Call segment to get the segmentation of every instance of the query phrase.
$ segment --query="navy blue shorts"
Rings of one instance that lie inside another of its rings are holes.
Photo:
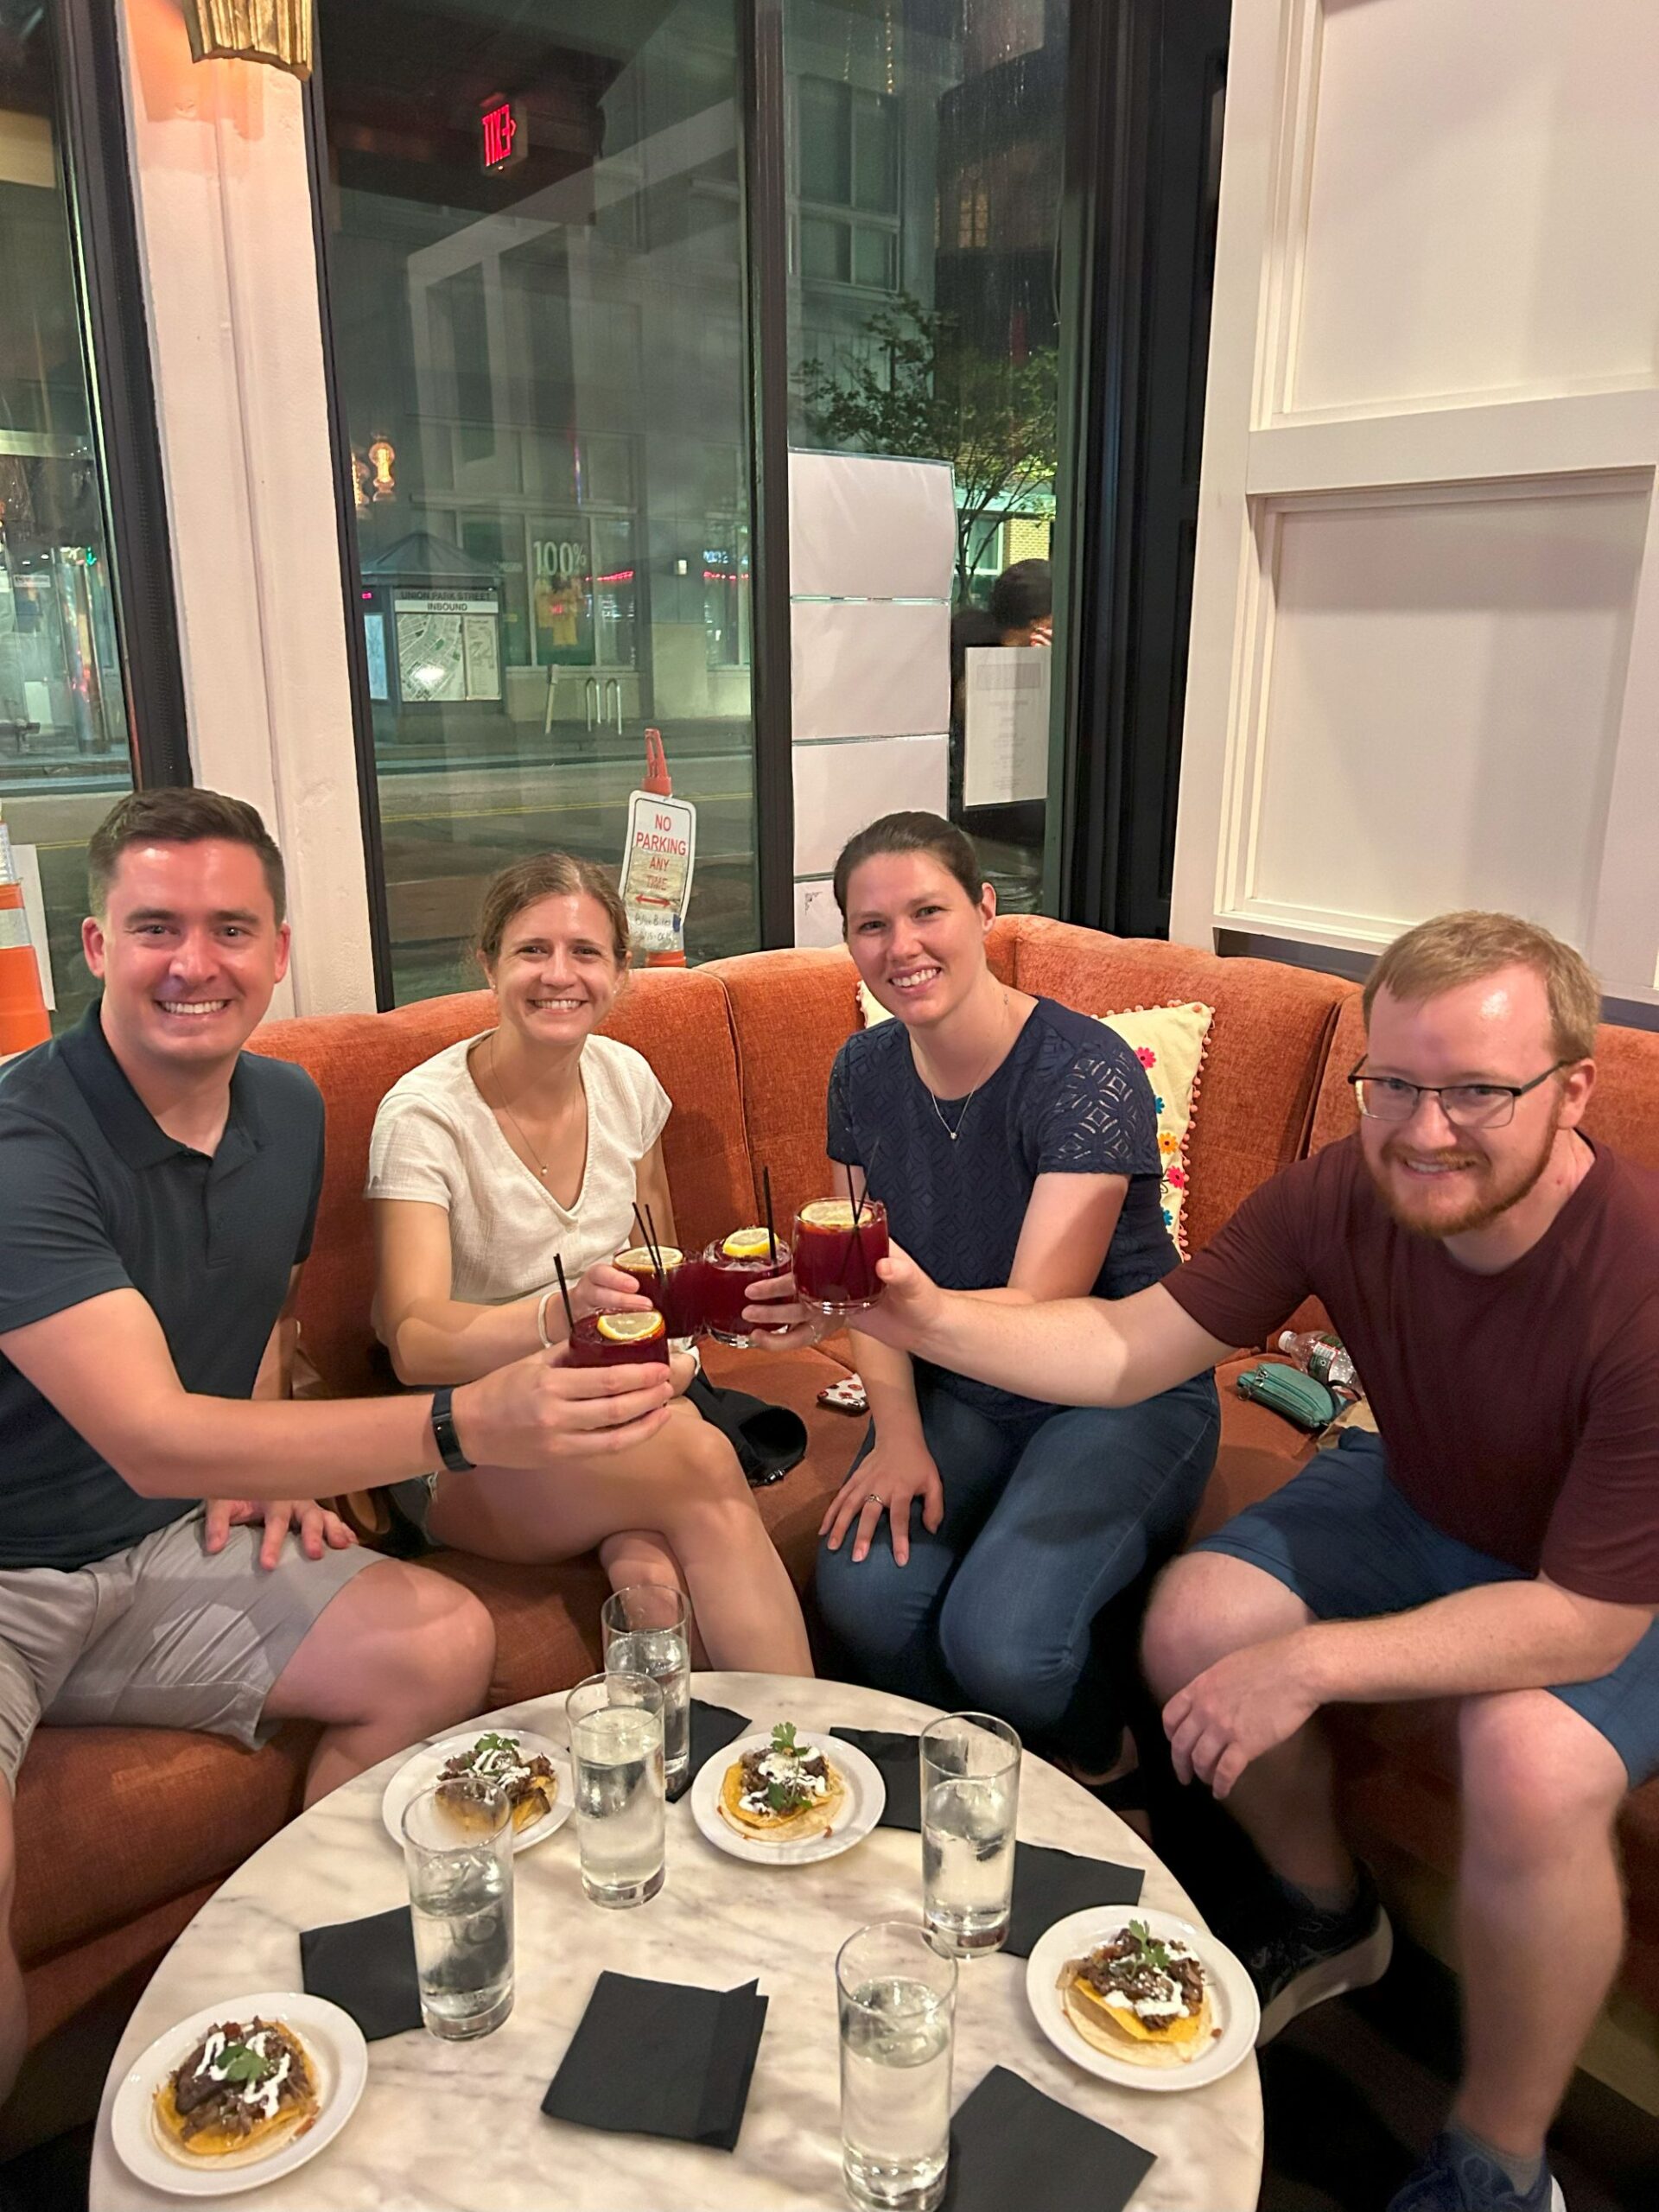
[[[1417,1514],[1389,1479],[1382,1442],[1368,1432],[1350,1431],[1274,1493],[1246,1510],[1191,1548],[1232,1555],[1265,1571],[1292,1591],[1320,1619],[1366,1618],[1407,1611],[1473,1586],[1526,1579],[1517,1569],[1445,1535]],[[1659,1624],[1656,1620],[1616,1670],[1596,1680],[1553,1687],[1553,1692],[1612,1744],[1635,1787],[1659,1770]]]

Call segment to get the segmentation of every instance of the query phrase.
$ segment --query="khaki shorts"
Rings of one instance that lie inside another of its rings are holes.
[[[261,1716],[270,1689],[321,1612],[354,1575],[380,1562],[381,1555],[359,1546],[308,1560],[291,1534],[274,1570],[257,1565],[263,1523],[234,1527],[222,1551],[209,1556],[203,1548],[204,1509],[199,1507],[125,1550],[73,1572],[47,1568],[0,1570],[0,1774],[13,1785],[36,1724],[145,1726],[214,1732],[255,1748],[275,1731]]]

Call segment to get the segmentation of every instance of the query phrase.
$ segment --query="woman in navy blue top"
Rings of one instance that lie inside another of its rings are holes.
[[[1162,1217],[1155,1101],[1135,1053],[1102,1022],[1001,983],[985,958],[996,905],[967,836],[939,817],[912,813],[885,817],[848,844],[834,879],[849,946],[867,987],[894,1018],[851,1037],[836,1060],[828,1096],[829,1152],[886,1205],[893,1236],[939,1283],[1006,1302],[1129,1295],[1160,1279],[1179,1263]],[[941,1706],[990,1710],[1085,1770],[1110,1763],[1123,1716],[1094,1628],[1103,1609],[1178,1547],[1211,1471],[1220,1426],[1216,1387],[1207,1374],[1133,1408],[1058,1408],[915,1361],[854,1331],[856,1362],[870,1397],[871,1424],[847,1480],[824,1517],[816,1581],[821,1613],[864,1680]]]

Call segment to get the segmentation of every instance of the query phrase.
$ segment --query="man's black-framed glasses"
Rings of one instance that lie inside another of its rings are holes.
[[[1367,1075],[1358,1064],[1346,1079],[1354,1090],[1359,1113],[1370,1118],[1400,1123],[1410,1121],[1425,1095],[1435,1096],[1448,1122],[1471,1128],[1498,1128],[1512,1122],[1517,1101],[1575,1062],[1562,1058],[1524,1084],[1465,1084],[1446,1085],[1417,1084],[1397,1077]]]

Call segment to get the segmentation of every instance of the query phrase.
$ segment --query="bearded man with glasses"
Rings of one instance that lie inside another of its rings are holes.
[[[1336,1702],[1459,1700],[1463,1830],[1459,1904],[1465,2069],[1449,2123],[1389,2212],[1541,2212],[1563,2202],[1545,2160],[1545,2135],[1617,1969],[1625,1932],[1613,1826],[1624,1794],[1659,1767],[1659,1179],[1585,1137],[1600,996],[1584,960],[1546,931],[1509,916],[1464,912],[1423,923],[1388,949],[1366,985],[1367,1052],[1352,1074],[1359,1130],[1271,1179],[1190,1263],[1135,1297],[1010,1308],[942,1292],[900,1254],[888,1266],[889,1293],[860,1326],[922,1357],[1062,1403],[1133,1404],[1271,1336],[1309,1296],[1319,1299],[1357,1365],[1380,1433],[1355,1433],[1172,1565],[1153,1599],[1144,1648],[1178,1774],[1224,1798],[1275,1877],[1280,1910],[1250,1964],[1263,2000],[1263,2039],[1310,2005],[1380,1976],[1392,1942],[1375,1889],[1338,1827],[1319,1708]]]

